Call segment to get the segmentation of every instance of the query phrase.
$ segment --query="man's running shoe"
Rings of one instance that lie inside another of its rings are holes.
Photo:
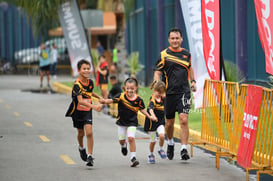
[[[182,149],[180,155],[181,153],[181,158],[179,159],[183,160],[187,160],[191,158],[190,157],[188,153],[187,149]]]
[[[85,165],[89,166],[93,166],[94,162],[93,160],[95,159],[90,155],[89,155],[87,159],[87,164]]]
[[[137,157],[133,157],[131,160],[131,162],[130,166],[133,167],[137,167],[135,166],[139,165],[139,161],[135,158]]]
[[[158,153],[162,159],[165,159],[167,157],[166,154],[163,149],[160,149],[159,151],[158,149]]]
[[[124,156],[126,156],[128,152],[127,148],[127,144],[126,147],[121,147],[121,151]]]
[[[148,156],[148,163],[153,164],[155,163],[155,156],[152,154]]]
[[[87,157],[86,150],[84,147],[83,149],[79,149],[81,159],[84,161],[87,161]]]
[[[169,160],[172,160],[174,155],[174,145],[168,145],[167,150],[167,156]]]

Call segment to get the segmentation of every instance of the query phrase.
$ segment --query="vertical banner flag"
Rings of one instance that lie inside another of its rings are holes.
[[[273,2],[269,0],[254,0],[257,20],[258,28],[259,35],[263,49],[265,53],[266,68],[266,72],[273,75]]]
[[[248,87],[247,94],[243,119],[242,129],[240,142],[238,150],[237,159],[238,164],[244,168],[250,167],[253,153],[256,135],[258,123],[258,119],[259,115],[261,102],[263,91],[262,87],[257,86],[253,85],[249,85]]]
[[[202,24],[203,42],[203,46],[204,56],[206,64],[207,69],[211,79],[216,80],[220,80],[220,18],[219,0],[201,0],[202,18]]]
[[[69,54],[71,64],[73,72],[73,76],[77,76],[78,74],[77,68],[77,64],[79,60],[84,59],[90,62],[91,64],[91,71],[93,71],[92,62],[88,42],[87,42],[85,30],[76,0],[70,0],[60,5],[59,12],[58,10],[59,17],[63,32],[66,42]]]
[[[209,77],[204,59],[203,50],[202,26],[201,17],[201,0],[180,0],[180,4],[181,6],[184,19],[186,28],[189,47],[191,54],[191,62],[194,72],[195,77],[197,82],[197,91],[192,94],[194,94],[194,98],[195,108],[202,108],[203,90],[204,83],[206,78],[210,78]]]

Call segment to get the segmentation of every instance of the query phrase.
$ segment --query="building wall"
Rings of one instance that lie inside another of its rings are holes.
[[[145,66],[145,73],[141,73],[141,78],[147,85],[152,81],[153,67],[161,51],[159,47],[168,47],[167,35],[169,28],[176,26],[182,28],[183,36],[184,41],[182,46],[188,49],[187,37],[185,29],[183,29],[185,27],[183,19],[181,15],[181,8],[178,8],[179,4],[179,0],[138,0],[128,19],[127,20],[126,31],[128,39],[126,41],[128,42],[127,50],[129,54],[134,51],[139,51],[140,63]],[[265,60],[258,33],[255,10],[253,1],[247,1],[247,9],[246,9],[248,16],[247,28],[248,38],[247,42],[248,48],[248,79],[251,81],[261,80],[262,81],[268,81],[268,75],[265,71]],[[223,57],[225,61],[230,61],[236,64],[236,47],[235,4],[235,0],[221,0],[221,21],[222,47]],[[165,19],[160,19],[157,17],[163,14]],[[157,36],[163,31],[165,36]],[[162,9],[162,5],[157,3],[163,3],[163,12]],[[162,27],[162,31],[158,31]],[[159,37],[163,38],[163,42],[160,38]]]
[[[42,38],[35,36],[33,34],[31,23],[32,19],[28,18],[27,15],[22,11],[23,10],[11,5],[7,5],[6,3],[2,3],[0,7],[0,58],[4,58],[8,61],[15,63],[14,60],[14,52],[18,51],[18,50],[36,47],[38,47]]]
[[[249,80],[254,81],[259,80],[264,81],[268,81],[268,77],[270,75],[266,73],[265,68],[265,55],[263,50],[261,44],[258,32],[257,22],[254,4],[254,1],[248,1],[248,6],[247,10],[248,16],[248,74]]]

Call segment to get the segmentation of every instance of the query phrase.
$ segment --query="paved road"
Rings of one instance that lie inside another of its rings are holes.
[[[198,148],[194,148],[194,157],[187,162],[183,162],[179,160],[179,144],[176,145],[174,161],[162,160],[156,154],[156,164],[152,165],[147,163],[147,155],[149,142],[145,133],[138,131],[136,135],[137,139],[137,157],[141,164],[136,168],[129,168],[129,156],[125,157],[121,155],[117,135],[117,130],[114,119],[107,115],[94,112],[94,137],[95,141],[94,150],[95,163],[93,168],[86,167],[84,162],[82,162],[78,154],[76,138],[76,131],[72,126],[72,120],[63,116],[70,101],[70,96],[59,94],[31,93],[22,90],[39,88],[39,76],[6,76],[0,75],[0,82],[0,181],[36,181],[63,180],[67,181],[102,180],[114,180],[118,181],[139,180],[143,181],[147,180],[168,181],[185,180],[183,181],[193,180],[212,181],[216,180],[229,181],[245,181],[245,172],[241,169],[227,163],[223,158],[220,162],[220,169],[218,172],[215,167],[215,158],[211,155]],[[75,79],[70,77],[59,77],[57,81],[71,81]]]

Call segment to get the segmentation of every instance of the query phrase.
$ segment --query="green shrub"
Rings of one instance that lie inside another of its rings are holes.
[[[141,69],[141,67],[139,63],[139,53],[137,52],[132,52],[129,57],[128,62],[130,68],[130,72],[131,76],[136,76],[136,75]]]
[[[238,66],[230,61],[224,61],[226,76],[227,81],[236,82],[243,82],[245,79],[245,77],[243,73]]]

